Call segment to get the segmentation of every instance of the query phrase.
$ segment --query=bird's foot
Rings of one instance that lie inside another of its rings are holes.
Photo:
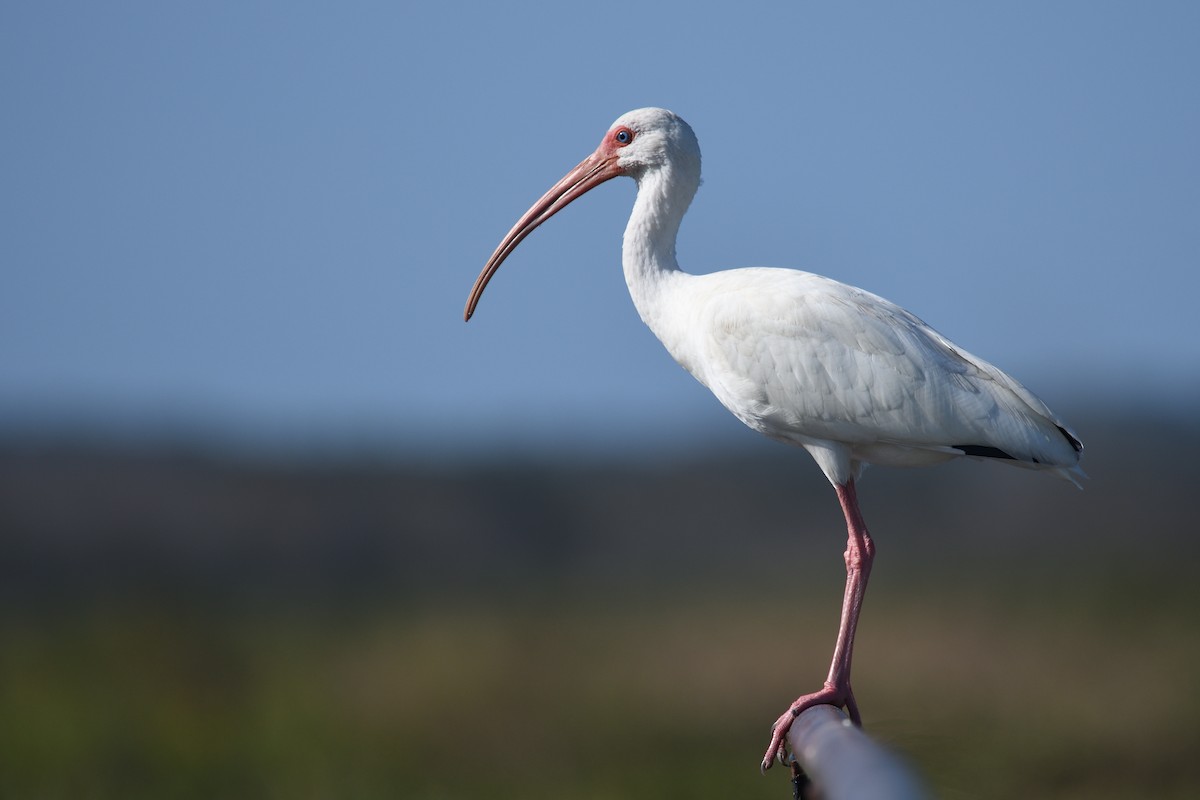
[[[827,682],[822,690],[799,697],[773,725],[771,742],[765,754],[760,768],[764,775],[776,759],[785,764],[785,739],[795,719],[807,709],[817,705],[832,705],[839,708],[845,708],[850,719],[856,726],[861,726],[861,719],[849,684],[838,686]]]

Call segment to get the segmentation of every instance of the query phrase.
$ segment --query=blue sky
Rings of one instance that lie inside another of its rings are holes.
[[[632,310],[619,267],[619,241],[635,190],[631,181],[609,182],[531,236],[501,270],[469,326],[460,320],[464,298],[486,257],[525,208],[591,149],[619,113],[648,104],[670,107],[691,122],[703,148],[705,181],[681,232],[679,259],[692,272],[756,265],[798,267],[862,286],[904,305],[968,349],[1002,366],[1064,412],[1104,401],[1188,408],[1200,393],[1200,89],[1200,6],[1193,3],[783,3],[697,4],[201,3],[11,3],[0,8],[0,424],[80,422],[132,432],[181,425],[222,437],[298,442],[383,440],[462,449],[558,439],[585,447],[742,436],[737,423],[666,355]]]

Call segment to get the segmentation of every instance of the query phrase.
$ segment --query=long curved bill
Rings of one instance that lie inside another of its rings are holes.
[[[487,262],[475,282],[467,301],[464,313],[464,321],[470,320],[487,284],[503,262],[529,233],[580,196],[604,182],[620,175],[621,171],[615,154],[598,149],[561,179],[526,212],[504,238]]]

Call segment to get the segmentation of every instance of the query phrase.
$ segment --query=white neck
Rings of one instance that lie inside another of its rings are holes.
[[[680,270],[676,255],[676,239],[681,222],[699,185],[698,168],[693,176],[686,170],[672,172],[668,166],[648,171],[637,178],[639,190],[623,239],[623,268],[630,295],[641,318],[677,362],[695,375],[693,360],[690,356],[686,326],[675,312],[680,306],[676,300],[694,277]]]
[[[665,336],[666,301],[669,290],[687,276],[681,271],[676,258],[676,241],[679,227],[699,184],[699,176],[687,174],[687,170],[674,170],[668,165],[637,176],[638,193],[623,239],[623,268],[629,291],[640,316],[670,350],[674,349]]]

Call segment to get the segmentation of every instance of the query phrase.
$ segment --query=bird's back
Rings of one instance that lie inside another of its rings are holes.
[[[1001,370],[954,345],[912,314],[877,295],[810,273],[779,269],[751,268],[687,277],[676,289],[687,299],[670,305],[682,311],[670,325],[680,335],[664,340],[673,355],[747,425],[771,437],[807,446],[813,441],[845,449],[852,462],[919,466],[957,456],[997,458],[1021,465],[1053,470],[1072,480],[1081,473],[1078,466],[1080,443],[1039,398]]]

